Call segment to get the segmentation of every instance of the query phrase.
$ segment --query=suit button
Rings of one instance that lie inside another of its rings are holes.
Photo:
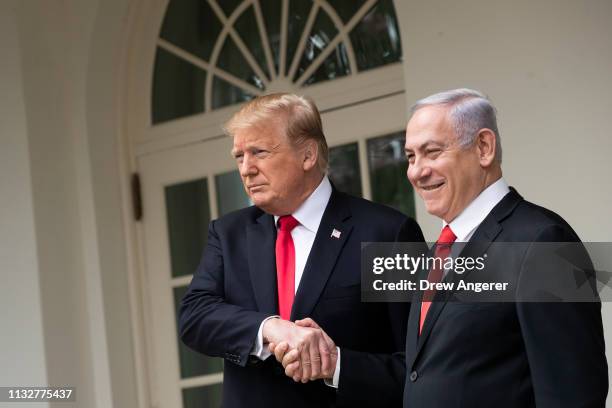
[[[414,371],[412,371],[409,377],[409,378],[411,382],[415,382],[417,380],[418,376],[418,374],[416,370]]]

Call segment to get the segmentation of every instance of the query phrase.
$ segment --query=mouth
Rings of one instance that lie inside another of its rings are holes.
[[[247,185],[247,189],[251,192],[255,192],[263,188],[264,186],[264,184],[254,184],[250,185]]]
[[[437,190],[445,184],[445,182],[439,182],[441,183],[432,184],[425,186],[420,186],[420,189],[428,192]]]

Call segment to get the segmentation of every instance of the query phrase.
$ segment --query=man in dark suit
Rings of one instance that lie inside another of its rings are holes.
[[[405,354],[377,355],[342,349],[338,396],[368,406],[377,406],[401,393],[400,381],[405,378],[403,398],[405,408],[504,408],[526,407],[551,408],[604,407],[608,388],[608,379],[600,304],[595,292],[590,302],[549,302],[546,298],[531,297],[521,302],[452,302],[452,291],[446,293],[416,292],[409,315]],[[463,275],[465,281],[483,281],[503,269],[520,301],[522,293],[546,293],[545,288],[531,287],[525,282],[538,282],[539,274],[546,274],[539,281],[555,286],[561,273],[536,262],[533,249],[541,243],[572,242],[588,271],[588,256],[577,235],[563,219],[553,212],[526,201],[503,180],[501,166],[501,147],[494,106],[478,91],[459,89],[434,95],[417,102],[407,128],[405,149],[409,164],[407,175],[415,190],[422,198],[427,211],[443,220],[443,228],[434,251],[436,258],[451,255],[476,258],[487,254],[486,269]],[[458,276],[452,269],[444,271],[433,269],[423,271],[421,278],[433,282],[457,282]],[[288,354],[279,353],[289,375],[300,365]]]
[[[328,152],[319,113],[313,102],[305,98],[288,94],[273,94],[250,101],[226,124],[226,131],[233,139],[233,152],[246,192],[255,205],[211,221],[207,243],[201,263],[181,303],[179,324],[182,341],[196,351],[225,359],[223,390],[223,407],[335,407],[337,379],[332,378],[338,359],[336,346],[363,352],[390,353],[404,349],[408,307],[404,305],[360,303],[360,250],[362,241],[423,241],[422,233],[414,221],[395,210],[335,191],[326,175]],[[314,381],[305,384],[292,381],[268,351],[267,344],[283,342],[298,353],[303,381],[330,376],[330,382]],[[330,342],[321,329],[298,326],[293,322],[308,316],[313,317],[336,342]]]

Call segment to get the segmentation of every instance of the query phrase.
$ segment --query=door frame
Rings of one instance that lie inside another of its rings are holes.
[[[122,86],[123,91],[117,106],[123,125],[118,130],[119,170],[121,175],[122,211],[127,248],[128,286],[132,340],[135,362],[136,381],[139,407],[159,406],[159,399],[155,389],[153,347],[148,336],[154,320],[153,314],[147,306],[150,288],[146,274],[147,261],[144,246],[145,235],[143,223],[135,220],[132,211],[132,192],[130,175],[139,171],[138,161],[140,157],[180,148],[205,140],[222,137],[221,126],[238,107],[232,106],[210,113],[206,117],[199,115],[152,126],[150,117],[151,87],[158,32],[169,0],[133,0],[129,7],[127,42],[123,49]],[[379,125],[367,138],[395,132],[404,128],[407,111],[406,105],[403,63],[397,63],[346,78],[340,78],[328,83],[316,84],[296,91],[312,97],[322,112],[324,128],[331,147],[356,140],[345,136],[348,126],[357,132],[372,128],[374,121],[363,121],[359,127],[353,117],[376,117]],[[359,143],[361,177],[364,197],[371,198],[367,163],[365,137]],[[147,205],[145,200],[144,213],[146,218]],[[211,206],[211,214],[217,212]]]

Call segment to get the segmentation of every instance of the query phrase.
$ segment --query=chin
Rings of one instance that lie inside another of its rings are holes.
[[[265,202],[265,200],[264,200],[256,194],[254,195],[249,195],[249,198],[252,203],[256,206],[259,206],[264,204]]]
[[[259,199],[255,199],[251,198],[251,201],[252,199],[254,205],[266,212],[272,214],[274,209],[274,203],[270,201],[272,200]]]
[[[251,197],[251,200],[255,206],[262,208],[266,208],[269,203],[267,200],[264,200]]]
[[[439,211],[438,207],[437,207],[435,202],[425,201],[424,202],[426,211],[430,214],[432,215],[436,215]]]
[[[444,215],[444,213],[438,206],[432,205],[427,205],[426,203],[426,211],[430,214],[434,216],[442,219]]]

